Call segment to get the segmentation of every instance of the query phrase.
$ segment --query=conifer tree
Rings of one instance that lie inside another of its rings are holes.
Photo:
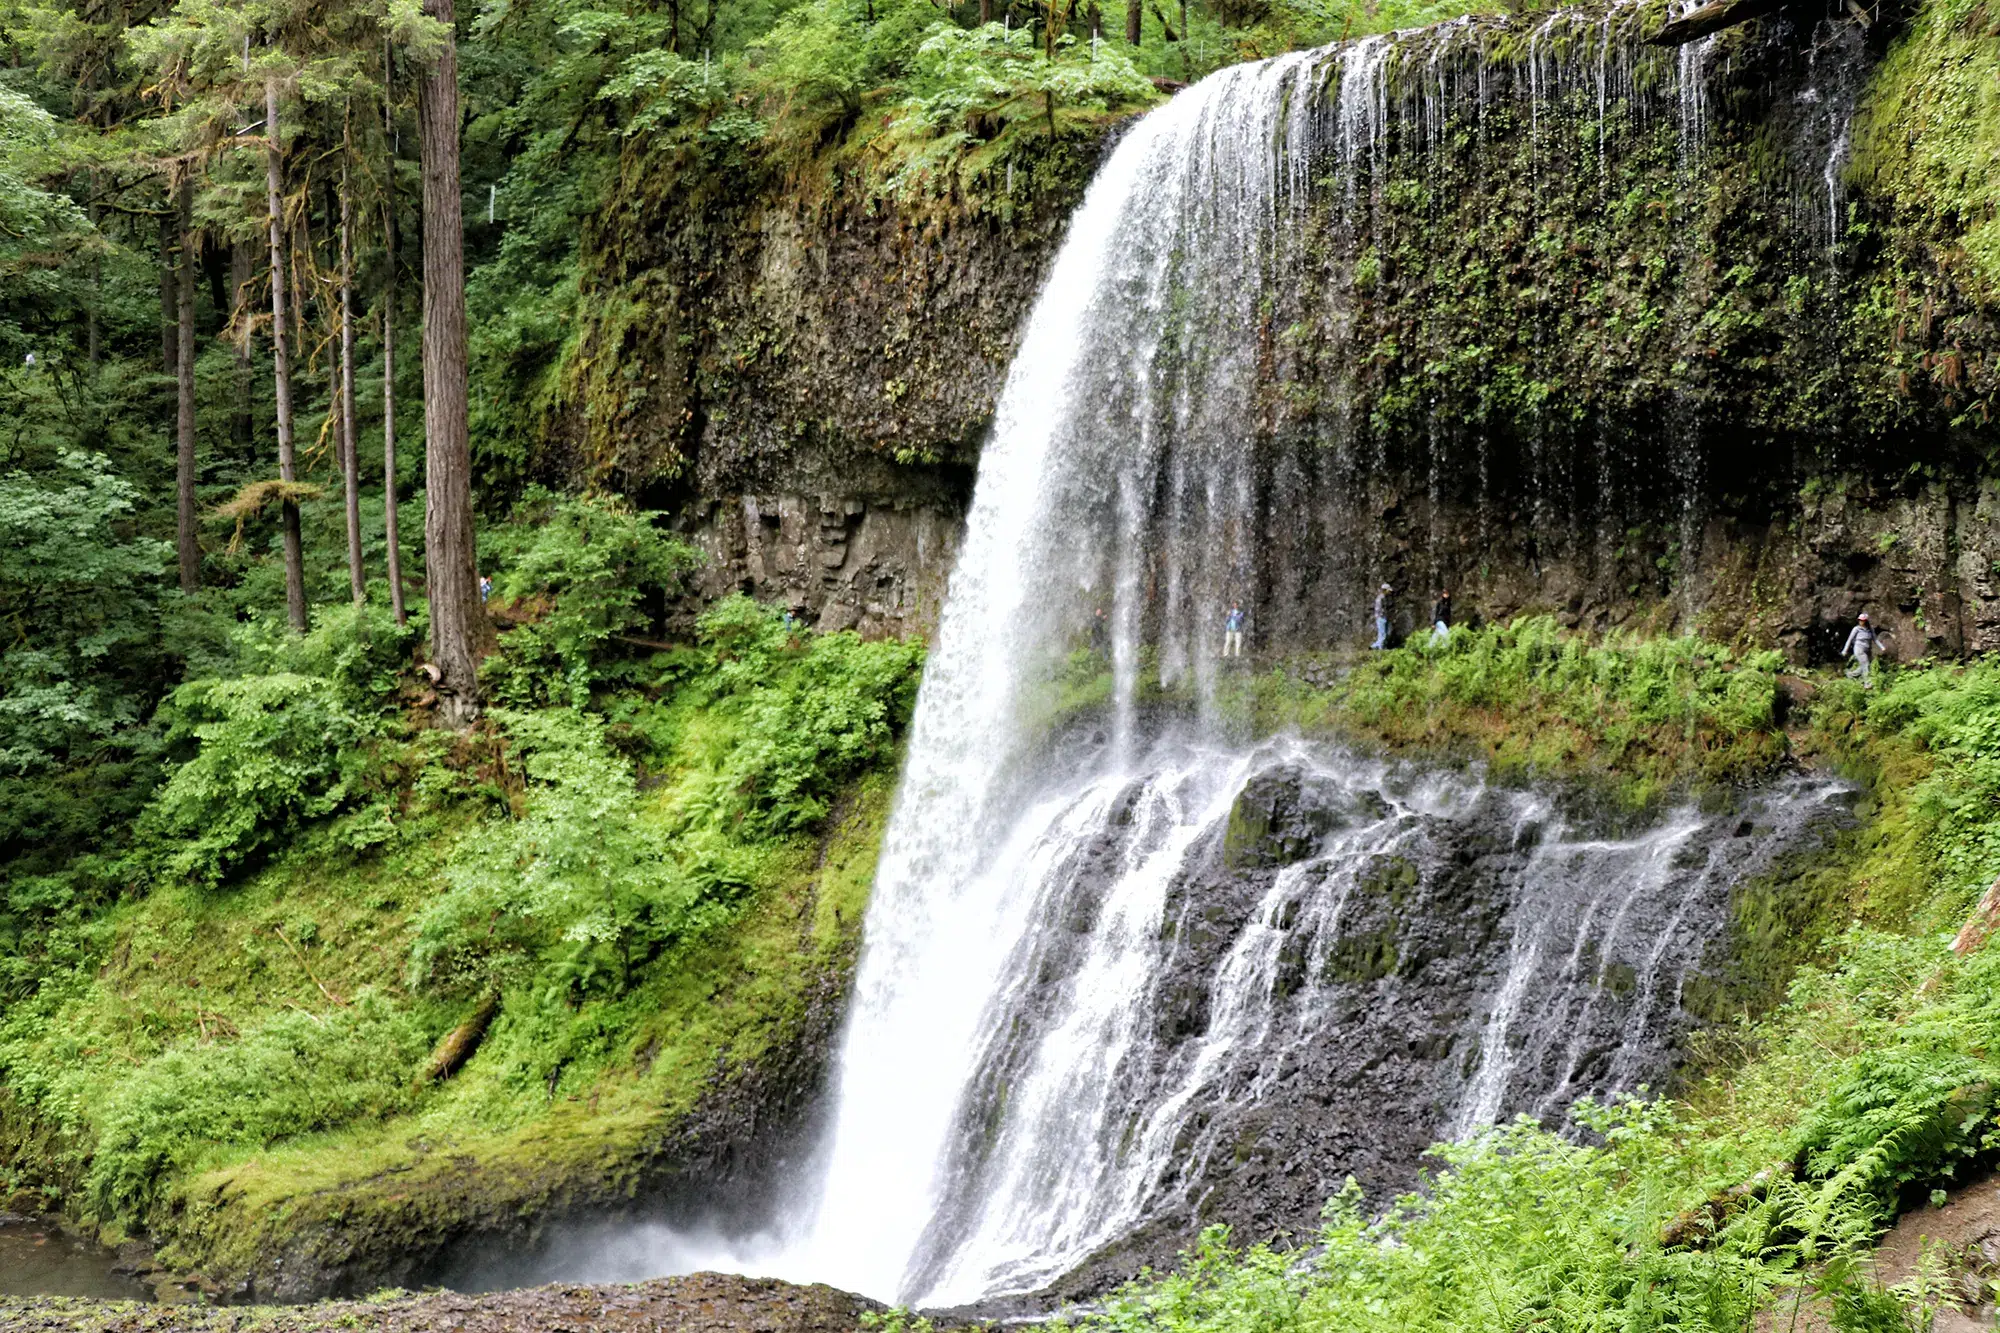
[[[354,336],[352,298],[353,264],[353,221],[350,177],[344,161],[341,173],[339,192],[339,250],[340,398],[341,408],[340,445],[351,596],[357,606],[366,601],[366,584],[360,522],[358,449],[354,395]],[[351,133],[343,134],[343,148],[351,155]]]
[[[179,238],[179,263],[177,277],[177,321],[176,542],[179,583],[183,593],[192,593],[199,589],[200,575],[196,506],[195,299],[195,236],[193,224],[193,180],[190,172],[183,171],[174,189]]]
[[[470,478],[467,344],[459,138],[460,124],[453,0],[425,0],[424,13],[442,28],[439,45],[419,82],[418,111],[423,193],[423,357],[427,473],[426,556],[433,661],[440,674],[439,690],[446,719],[463,726],[479,712],[476,672],[485,619],[479,597]]]
[[[273,368],[280,478],[286,489],[281,496],[282,539],[288,616],[294,629],[303,634],[308,625],[303,576],[302,536],[295,488],[297,480],[285,292],[286,282],[283,168],[279,88],[276,76],[266,76],[266,171],[271,281]]]

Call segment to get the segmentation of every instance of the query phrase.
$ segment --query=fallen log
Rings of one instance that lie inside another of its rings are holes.
[[[438,1044],[416,1082],[421,1086],[447,1079],[466,1063],[476,1051],[499,1007],[500,997],[497,991],[491,991],[484,996],[472,1014],[443,1038]]]
[[[1645,39],[1647,44],[1666,47],[1683,46],[1710,34],[1773,12],[1781,7],[1785,0],[1711,0],[1666,23],[1659,32]]]
[[[1791,1179],[1795,1168],[1791,1162],[1776,1162],[1746,1180],[1671,1218],[1661,1229],[1660,1242],[1664,1247],[1700,1249],[1711,1243],[1715,1236],[1730,1219],[1748,1205],[1762,1200],[1773,1184]]]

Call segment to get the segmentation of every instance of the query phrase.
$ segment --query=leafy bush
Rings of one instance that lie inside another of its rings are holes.
[[[318,678],[330,684],[347,704],[359,713],[378,713],[391,704],[427,636],[427,608],[419,602],[407,624],[397,625],[389,608],[376,601],[359,606],[344,602],[315,610],[309,633],[300,636],[276,619],[254,620],[236,627],[232,637],[236,674],[251,675],[287,673]]]
[[[1969,896],[2000,873],[2000,823],[1992,814],[2000,805],[2000,664],[1981,661],[1967,666],[1898,671],[1873,697],[1853,692],[1849,707],[1877,732],[1900,732],[1922,745],[1935,761],[1935,772],[1923,781],[1917,794],[1921,813],[1931,827],[1930,850],[1958,895]]]
[[[970,111],[990,112],[1023,97],[1034,96],[1046,115],[1057,105],[1102,111],[1118,105],[1142,105],[1157,96],[1154,88],[1116,44],[1103,44],[1088,59],[1074,37],[1064,35],[1052,57],[1027,27],[1009,30],[997,22],[968,30],[949,24],[937,24],[917,48],[911,71],[909,108],[934,130],[961,124]]]
[[[377,723],[357,710],[336,683],[321,677],[284,672],[276,674],[190,682],[174,691],[169,742],[193,740],[198,747],[192,758],[170,776],[140,819],[139,832],[163,874],[214,885],[275,844],[301,822],[331,814],[355,799],[372,760],[365,744],[378,734]]]
[[[137,487],[114,472],[102,456],[67,451],[52,474],[39,476],[19,471],[0,476],[0,606],[7,608],[7,646],[0,654],[0,773],[44,773],[85,754],[116,731],[138,721],[147,707],[146,690],[128,674],[135,657],[150,661],[157,620],[155,599],[171,548],[162,541],[130,536],[126,530],[140,495]]]
[[[700,765],[678,810],[686,827],[702,824],[751,839],[782,837],[808,829],[825,816],[834,792],[890,752],[913,706],[925,649],[918,640],[864,641],[853,633],[796,636],[770,610],[739,594],[716,605],[700,621],[701,636],[715,654],[715,669],[689,686],[694,695],[732,721],[733,744]]]
[[[671,943],[719,919],[748,876],[731,864],[728,850],[707,842],[676,847],[643,819],[632,767],[605,744],[602,719],[572,710],[554,709],[533,712],[496,710],[492,718],[505,731],[524,770],[525,813],[471,840],[449,869],[444,890],[419,916],[412,964],[415,980],[442,988],[471,988],[539,967],[546,986],[560,995],[624,987],[635,965]]]
[[[778,615],[745,597],[719,603],[700,621],[700,645],[656,659],[665,699],[615,696],[612,721],[576,709],[494,710],[521,781],[516,817],[463,843],[446,875],[446,890],[423,911],[413,958],[413,980],[433,988],[463,991],[494,983],[534,982],[549,999],[623,992],[645,963],[728,917],[745,895],[765,881],[788,840],[814,829],[843,785],[891,754],[913,703],[923,648],[917,642],[864,642],[853,634],[809,635],[789,630]],[[614,739],[639,748],[662,783],[656,795],[642,793],[632,762],[613,748]]]
[[[503,635],[502,651],[489,661],[482,678],[497,699],[521,707],[555,702],[579,708],[587,703],[608,645],[651,621],[644,603],[678,591],[682,577],[700,562],[695,549],[656,527],[657,513],[633,510],[615,500],[597,497],[561,497],[533,487],[507,524],[489,530],[483,553],[498,564],[494,595],[511,602],[526,622]]]
[[[124,1077],[102,1111],[99,1140],[85,1186],[99,1216],[139,1219],[154,1202],[167,1178],[219,1149],[267,1146],[282,1138],[392,1114],[410,1105],[413,1076],[436,1035],[420,1018],[373,993],[366,993],[322,1019],[300,1012],[278,1014],[234,1042],[214,1047],[175,1046]]]

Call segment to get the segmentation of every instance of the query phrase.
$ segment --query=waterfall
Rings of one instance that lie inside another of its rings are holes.
[[[1329,505],[1366,519],[1381,463],[1334,396],[1314,420],[1333,429],[1290,452],[1283,423],[1293,321],[1316,299],[1340,385],[1356,382],[1370,349],[1345,346],[1390,193],[1398,154],[1446,154],[1455,134],[1526,133],[1529,172],[1562,170],[1558,144],[1581,145],[1597,190],[1615,168],[1619,136],[1677,123],[1690,175],[1714,132],[1712,42],[1671,55],[1638,48],[1635,5],[1540,19],[1507,78],[1484,57],[1498,21],[1471,20],[1223,69],[1130,126],[1088,189],[1025,330],[983,451],[965,537],[917,706],[816,1150],[779,1222],[754,1239],[652,1227],[604,1238],[566,1276],[623,1277],[671,1266],[736,1266],[932,1307],[1035,1291],[1101,1260],[1112,1277],[1168,1255],[1201,1221],[1235,1221],[1247,1236],[1304,1231],[1350,1172],[1377,1193],[1405,1186],[1427,1144],[1526,1110],[1558,1121],[1576,1098],[1630,1090],[1670,1073],[1688,1026],[1687,986],[1723,949],[1733,891],[1809,841],[1843,806],[1838,783],[1788,779],[1724,811],[1676,810],[1650,828],[1609,830],[1566,815],[1545,794],[1488,786],[1477,772],[1421,773],[1297,738],[1253,739],[1232,733],[1225,704],[1241,665],[1220,656],[1224,612],[1241,601],[1253,645],[1309,604],[1287,569],[1286,550],[1330,540]],[[1441,566],[1438,513],[1469,487],[1487,503],[1489,439],[1468,459],[1433,409],[1425,443],[1432,566]],[[1573,451],[1545,463],[1538,426],[1532,474],[1584,479],[1608,499],[1633,487],[1600,420],[1594,466]],[[1371,537],[1326,554],[1349,600],[1379,576]],[[1701,476],[1693,406],[1668,470],[1679,481]],[[1064,691],[1106,665],[1111,681],[1102,707],[1076,709]],[[1572,546],[1610,547],[1620,524],[1604,505]],[[1552,118],[1556,105],[1595,119],[1584,135]],[[1325,615],[1310,625],[1320,644],[1353,626]]]
[[[1508,1111],[1632,1086],[1670,1067],[1681,980],[1718,936],[1731,884],[1795,842],[1835,789],[1803,783],[1765,797],[1784,833],[1745,846],[1693,811],[1624,841],[1569,828],[1535,795],[1489,791],[1473,777],[1403,779],[1352,755],[1295,741],[1231,745],[1217,725],[1222,613],[1269,577],[1260,543],[1286,504],[1257,473],[1261,391],[1315,173],[1331,164],[1350,231],[1361,225],[1399,118],[1434,140],[1457,44],[1478,39],[1463,23],[1433,33],[1411,106],[1390,93],[1396,39],[1376,37],[1218,72],[1133,126],[1092,184],[1027,327],[982,458],[967,535],[915,716],[904,783],[887,835],[807,1233],[785,1251],[796,1272],[934,1307],[1041,1288],[1154,1218],[1198,1216],[1216,1159],[1242,1151],[1246,1109],[1299,1103],[1301,1071],[1381,1021],[1353,1007],[1442,1009],[1402,1019],[1441,1047],[1408,1115],[1421,1134],[1466,1133]],[[1049,734],[1052,684],[1101,611],[1114,678],[1106,722]],[[1308,831],[1277,864],[1233,863],[1224,850],[1251,794],[1270,786]],[[1530,42],[1530,78],[1603,94],[1607,34],[1561,65]],[[1415,959],[1407,902],[1424,899],[1472,927]],[[1183,722],[1145,724],[1142,693],[1178,693]],[[1444,847],[1479,847],[1480,885],[1459,883]],[[1696,150],[1706,129],[1699,75],[1681,84]]]

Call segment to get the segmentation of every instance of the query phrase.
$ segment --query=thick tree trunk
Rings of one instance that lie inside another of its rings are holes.
[[[252,328],[250,308],[250,294],[255,278],[253,253],[250,245],[238,242],[232,245],[230,254],[231,320],[235,334],[232,340],[235,363],[235,402],[231,423],[231,438],[240,459],[247,465],[251,461],[254,448]]]
[[[1143,0],[1126,0],[1125,23],[1125,34],[1129,45],[1140,46],[1142,35],[1142,10]]]
[[[297,482],[287,331],[282,159],[278,88],[274,79],[266,85],[267,191],[271,277],[273,362],[280,478],[287,483]],[[299,512],[296,500],[287,495],[280,500],[288,617],[294,629],[303,634],[308,626],[303,570]]]
[[[343,462],[346,529],[351,594],[356,606],[366,602],[366,585],[361,536],[354,372],[354,335],[352,304],[352,211],[349,185],[343,168],[339,204],[341,449]]]
[[[467,349],[459,147],[459,104],[455,42],[449,38],[419,84],[418,112],[423,190],[423,366],[426,447],[426,568],[433,660],[441,675],[438,690],[447,722],[467,725],[478,713],[476,672],[482,635],[470,481]],[[424,12],[450,30],[455,20],[453,0],[425,0]]]
[[[195,361],[195,239],[193,233],[193,184],[191,176],[182,178],[176,192],[180,253],[177,288],[176,365],[177,391],[177,439],[176,464],[177,524],[176,546],[180,588],[186,594],[199,589],[200,575],[195,486],[196,452]]]

